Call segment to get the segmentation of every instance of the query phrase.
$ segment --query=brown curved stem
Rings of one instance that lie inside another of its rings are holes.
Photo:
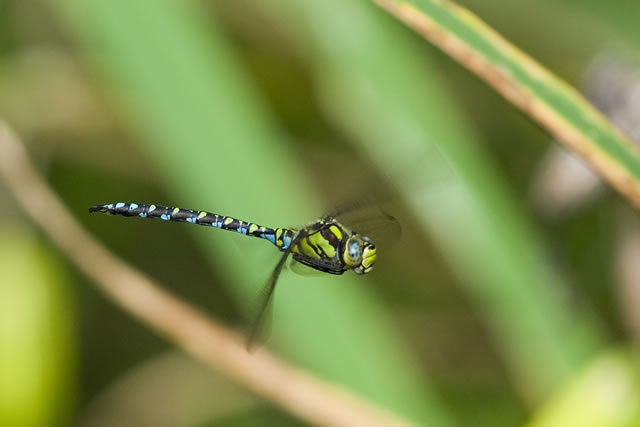
[[[59,248],[108,297],[125,310],[201,362],[213,368],[302,419],[313,424],[339,426],[407,426],[411,423],[368,402],[341,387],[324,381],[285,363],[267,350],[260,350],[251,355],[246,351],[242,337],[164,290],[156,283],[108,251],[80,226],[36,171],[25,150],[23,145],[7,125],[0,121],[0,175],[19,204]]]

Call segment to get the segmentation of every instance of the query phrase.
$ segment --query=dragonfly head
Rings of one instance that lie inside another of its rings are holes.
[[[368,237],[359,235],[354,233],[346,242],[343,257],[345,264],[354,270],[358,274],[364,274],[371,271],[376,260],[376,249],[372,240]]]

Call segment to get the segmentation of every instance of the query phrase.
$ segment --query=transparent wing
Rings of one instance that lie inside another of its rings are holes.
[[[261,291],[256,304],[256,309],[250,324],[249,333],[247,339],[247,350],[252,351],[259,337],[263,337],[267,335],[270,328],[271,306],[271,302],[277,281],[290,253],[283,254],[267,283]]]
[[[400,224],[396,218],[388,214],[378,207],[370,205],[357,205],[352,209],[344,211],[336,217],[337,220],[355,232],[362,235],[370,237],[378,248],[388,248],[400,240],[402,233]]]
[[[299,275],[306,276],[316,276],[328,274],[324,272],[301,263],[292,258],[291,258],[288,263],[289,270]]]
[[[362,214],[362,212],[370,209],[374,209],[377,204],[376,200],[372,197],[365,197],[359,199],[355,201],[349,201],[338,206],[332,211],[327,213],[324,217],[330,217],[338,219],[348,217],[351,215],[358,215],[358,213]]]
[[[279,277],[291,253],[292,249],[300,237],[296,236],[293,240],[288,249],[284,252],[274,270],[267,283],[262,289],[258,298],[253,317],[250,323],[249,333],[247,339],[247,350],[252,351],[259,339],[267,334],[270,325],[271,305],[272,297]]]

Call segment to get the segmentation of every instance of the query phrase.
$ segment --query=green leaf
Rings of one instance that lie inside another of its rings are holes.
[[[375,0],[378,4],[428,39],[486,82],[532,119],[537,122],[558,140],[580,155],[605,179],[636,206],[640,208],[640,150],[621,133],[575,90],[511,44],[473,14],[450,1],[434,0]]]

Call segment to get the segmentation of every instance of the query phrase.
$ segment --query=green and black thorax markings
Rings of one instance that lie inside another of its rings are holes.
[[[358,274],[368,273],[372,268],[376,258],[376,249],[371,239],[353,232],[332,217],[327,217],[297,230],[289,228],[272,228],[226,216],[203,211],[175,208],[151,204],[119,203],[97,205],[89,209],[90,212],[102,212],[115,215],[156,218],[168,221],[179,221],[214,227],[268,240],[288,255],[290,252],[296,261],[321,271],[333,274],[340,274],[352,268]]]

